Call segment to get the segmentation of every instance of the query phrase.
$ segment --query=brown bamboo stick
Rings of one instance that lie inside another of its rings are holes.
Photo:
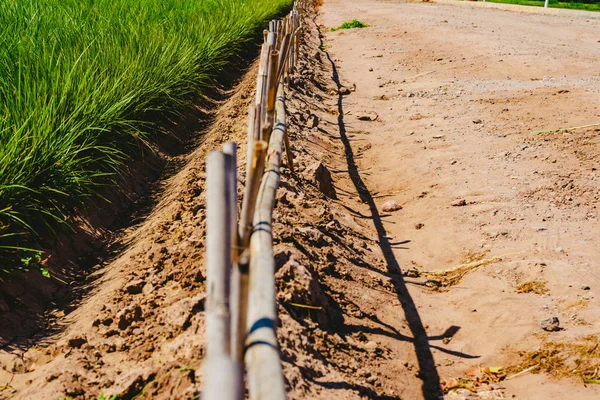
[[[278,70],[277,65],[279,57],[279,52],[275,50],[270,53],[267,81],[265,118],[263,126],[263,132],[262,140],[268,142],[273,125],[275,108],[277,84],[277,76]]]
[[[291,146],[289,140],[289,136],[286,131],[285,137],[284,135],[284,140],[286,155],[288,167],[289,168],[292,175],[295,175],[294,164],[293,159],[293,155],[291,150]]]
[[[239,246],[243,249],[248,247],[252,227],[252,223],[256,201],[256,197],[259,189],[265,162],[265,157],[267,149],[267,144],[263,141],[257,141],[254,144],[250,173],[246,181],[246,186],[245,186],[239,225]]]
[[[246,172],[246,178],[247,180],[250,174],[250,169],[251,165],[255,139],[255,132],[256,104],[250,104],[248,112],[248,121],[247,144]]]
[[[271,136],[268,154],[268,165],[264,173],[257,199],[253,233],[251,237],[251,253],[248,310],[248,332],[245,358],[247,369],[250,400],[282,400],[286,398],[285,386],[275,330],[277,317],[275,298],[275,283],[274,279],[275,265],[273,254],[272,215],[276,191],[279,184],[280,170],[285,132],[285,112],[283,104],[283,88],[280,84],[277,106],[277,124]]]
[[[239,323],[241,314],[240,307],[243,300],[241,296],[241,275],[238,263],[239,259],[238,230],[233,228],[231,232],[232,256],[230,292],[230,313],[231,317],[230,322],[230,339],[231,357],[238,369],[242,370],[243,338],[245,327],[240,327]],[[237,192],[237,159],[236,154],[237,148],[236,144],[232,142],[228,142],[223,147],[223,151],[227,158],[227,173],[230,197],[227,200],[230,210],[229,214],[231,226],[237,226],[238,203]],[[239,383],[243,387],[243,381]],[[239,376],[242,376],[241,371]]]
[[[282,40],[281,49],[279,53],[278,67],[277,78],[278,83],[281,79],[282,75],[290,53],[290,43],[291,35],[287,33]]]

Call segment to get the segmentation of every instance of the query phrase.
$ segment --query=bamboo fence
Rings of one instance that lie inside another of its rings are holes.
[[[264,42],[261,48],[255,99],[249,110],[246,179],[239,217],[238,212],[236,143],[226,143],[221,151],[212,151],[207,158],[207,227],[206,250],[207,275],[206,326],[206,357],[203,365],[204,373],[203,400],[243,400],[248,385],[248,395],[251,400],[281,400],[286,398],[285,385],[276,334],[277,314],[274,274],[275,266],[273,251],[272,220],[276,191],[280,181],[280,169],[285,152],[288,168],[294,174],[293,159],[287,135],[285,100],[285,87],[297,61],[302,34],[302,15],[308,4],[308,0],[297,0],[289,14],[280,20],[272,20],[264,34]]]

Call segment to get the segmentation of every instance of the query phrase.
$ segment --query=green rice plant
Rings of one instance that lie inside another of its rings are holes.
[[[336,31],[342,29],[362,28],[369,27],[369,25],[361,21],[355,19],[351,21],[347,21],[341,24],[339,27],[335,28],[331,28],[330,31]]]
[[[151,122],[159,116],[177,115],[190,106],[188,99],[201,93],[221,71],[228,68],[228,63],[248,40],[254,38],[268,19],[291,4],[291,0],[2,0],[0,4],[0,149],[0,252],[11,252],[30,246],[36,235],[41,236],[68,224],[74,208],[79,208],[106,186],[114,186],[127,161],[153,139]]]

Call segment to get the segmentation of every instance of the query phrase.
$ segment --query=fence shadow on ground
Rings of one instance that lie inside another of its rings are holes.
[[[418,361],[419,369],[418,377],[422,380],[422,391],[424,399],[437,399],[442,395],[442,391],[440,378],[431,349],[433,348],[452,355],[465,358],[476,358],[478,357],[444,349],[440,347],[431,345],[430,341],[454,335],[461,327],[451,326],[444,334],[436,336],[428,336],[422,320],[402,274],[402,270],[393,252],[393,245],[389,240],[382,221],[382,217],[376,205],[374,198],[362,178],[355,161],[354,153],[347,135],[344,119],[343,97],[340,91],[342,87],[335,63],[328,52],[324,51],[332,69],[332,80],[337,85],[338,93],[337,105],[338,111],[338,129],[344,148],[345,156],[348,167],[348,172],[361,200],[369,207],[374,226],[378,235],[379,245],[384,256],[389,275],[393,282],[397,297],[402,306],[412,337],[403,336],[398,332],[393,332],[392,337],[413,343]],[[325,49],[320,28],[315,20],[313,20],[319,32],[320,48]]]

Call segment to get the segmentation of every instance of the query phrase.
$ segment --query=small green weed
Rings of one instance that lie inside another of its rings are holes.
[[[343,23],[337,28],[331,28],[330,31],[336,31],[342,29],[362,28],[369,27],[369,25],[361,21],[355,19],[351,21],[347,21]]]

